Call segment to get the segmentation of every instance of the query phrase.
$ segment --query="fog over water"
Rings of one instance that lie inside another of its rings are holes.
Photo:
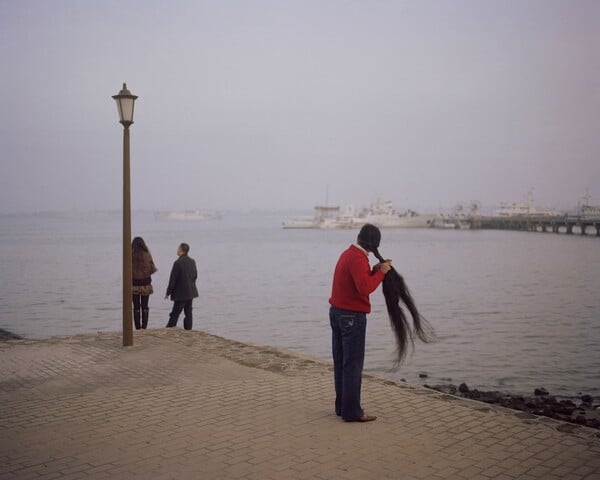
[[[437,332],[440,341],[426,345],[417,342],[414,352],[397,372],[392,370],[395,345],[380,288],[371,295],[373,311],[368,320],[366,370],[418,383],[441,384],[467,382],[471,387],[529,394],[542,385],[555,395],[574,396],[581,392],[600,396],[600,275],[600,239],[594,236],[496,231],[479,231],[420,229],[384,230],[380,250],[400,270],[421,310]],[[355,240],[356,230],[282,230],[280,215],[229,215],[218,221],[196,222],[156,221],[152,214],[133,212],[133,234],[145,237],[159,270],[153,277],[154,293],[150,298],[150,328],[164,328],[172,302],[163,299],[177,246],[182,240],[191,244],[190,256],[197,261],[199,298],[194,302],[195,327],[230,339],[291,349],[330,360],[330,335],[328,305],[333,269],[340,253]],[[119,214],[0,217],[0,327],[29,338],[122,330],[121,219]],[[419,373],[429,374],[426,380],[419,379]]]
[[[329,198],[330,203],[365,205],[379,198],[392,201],[397,208],[437,211],[463,201],[479,200],[485,208],[522,200],[533,186],[536,205],[573,209],[589,187],[592,203],[600,204],[600,81],[600,3],[594,0],[424,1],[182,1],[166,2],[155,0],[84,2],[64,0],[5,1],[0,1],[0,213],[120,209],[122,169],[121,129],[112,97],[125,81],[138,98],[131,135],[133,209],[306,209]]]

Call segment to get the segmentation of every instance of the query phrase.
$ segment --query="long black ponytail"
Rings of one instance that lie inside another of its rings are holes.
[[[431,326],[418,310],[404,279],[392,266],[391,270],[387,272],[382,283],[382,288],[391,325],[396,338],[397,350],[396,366],[400,365],[407,355],[409,341],[413,349],[415,336],[425,343],[433,342],[436,338],[435,333]],[[358,243],[367,250],[372,252],[381,263],[386,261],[378,251],[381,235],[379,229],[373,225],[365,224],[358,235]],[[413,321],[413,327],[411,327],[400,302],[408,309]]]
[[[392,267],[390,271],[386,274],[382,283],[382,288],[385,299],[390,321],[396,337],[397,351],[397,366],[405,359],[408,348],[408,342],[414,349],[414,337],[416,336],[425,343],[433,342],[436,339],[434,330],[424,317],[420,313],[408,288],[403,277]],[[413,329],[410,325],[400,302],[402,302],[409,311],[413,321]],[[381,263],[386,261],[380,254],[377,248],[373,248],[373,253]]]

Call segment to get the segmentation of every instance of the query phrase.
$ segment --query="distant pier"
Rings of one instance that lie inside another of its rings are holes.
[[[600,238],[600,216],[594,217],[587,217],[575,215],[515,215],[517,216],[495,217],[488,217],[484,216],[472,217],[469,221],[471,229],[488,229],[509,230],[568,234],[593,235]]]

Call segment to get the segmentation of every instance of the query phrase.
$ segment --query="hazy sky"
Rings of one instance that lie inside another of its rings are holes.
[[[574,207],[588,188],[594,204],[600,203],[600,0],[398,1],[126,1],[0,0],[0,212],[120,209],[122,190],[122,133],[113,96],[125,81],[138,99],[131,133],[132,207],[151,209],[311,208],[329,195],[329,203],[364,205],[378,198],[392,200],[399,210],[451,207],[458,201],[480,200],[487,207],[506,201],[522,201],[532,186],[537,206]]]

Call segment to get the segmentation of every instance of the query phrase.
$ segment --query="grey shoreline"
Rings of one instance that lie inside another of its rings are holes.
[[[422,386],[424,388],[458,400],[463,399],[472,400],[479,404],[484,404],[512,410],[523,419],[547,418],[566,423],[559,430],[569,432],[581,426],[600,430],[600,404],[594,404],[594,399],[588,395],[583,395],[579,406],[570,401],[559,401],[542,388],[541,391],[531,396],[514,395],[504,392],[471,390],[464,383],[459,386],[449,385]],[[294,352],[288,353],[280,348],[235,341],[203,332],[203,334],[218,341],[220,350],[226,358],[245,366],[283,373],[289,369],[305,369],[313,365],[324,364],[330,366],[328,362]],[[51,341],[69,337],[51,337],[47,339],[27,339],[6,330],[0,328],[0,341],[12,341],[35,342],[47,340]],[[365,373],[364,376],[377,377],[377,375]],[[398,383],[390,379],[389,383]],[[600,438],[600,432],[596,435]]]

